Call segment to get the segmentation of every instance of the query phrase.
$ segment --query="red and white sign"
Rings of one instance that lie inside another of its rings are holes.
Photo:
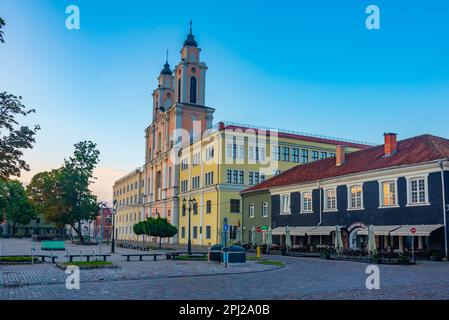
[[[261,232],[261,228],[260,227],[256,227],[256,232]]]
[[[410,230],[411,233],[414,234],[415,234],[417,230],[416,229],[415,227],[412,227]]]

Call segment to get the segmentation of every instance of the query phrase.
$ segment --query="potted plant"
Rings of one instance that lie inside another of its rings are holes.
[[[439,254],[437,253],[439,252],[433,252],[430,258],[432,261],[441,261],[441,258]]]
[[[330,253],[328,249],[326,248],[325,248],[321,251],[320,256],[320,258],[323,259],[330,259]]]

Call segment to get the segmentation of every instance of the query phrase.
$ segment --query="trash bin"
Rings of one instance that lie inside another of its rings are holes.
[[[227,247],[228,257],[228,263],[246,263],[246,249],[240,246],[236,245],[231,245],[233,246]],[[221,261],[223,261],[223,252],[224,248],[222,248],[221,253]]]
[[[220,262],[221,260],[221,251],[223,247],[221,244],[217,244],[212,246],[209,248],[209,261],[215,261]]]

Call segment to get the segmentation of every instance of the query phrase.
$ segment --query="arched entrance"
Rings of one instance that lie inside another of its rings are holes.
[[[364,229],[368,229],[366,225],[362,223],[355,223],[348,227],[349,240],[348,243],[350,249],[354,250],[361,249],[365,247],[366,247],[367,241],[367,236],[361,235],[358,234],[358,232]]]

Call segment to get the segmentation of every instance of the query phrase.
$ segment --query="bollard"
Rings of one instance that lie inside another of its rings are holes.
[[[261,253],[260,246],[257,246],[257,258],[260,258],[261,257]]]
[[[33,266],[34,264],[34,250],[36,249],[32,248],[31,247],[31,252],[32,262],[31,260],[32,264]]]
[[[50,262],[52,265],[53,261],[53,253],[51,248],[50,252],[50,256],[51,262]]]

